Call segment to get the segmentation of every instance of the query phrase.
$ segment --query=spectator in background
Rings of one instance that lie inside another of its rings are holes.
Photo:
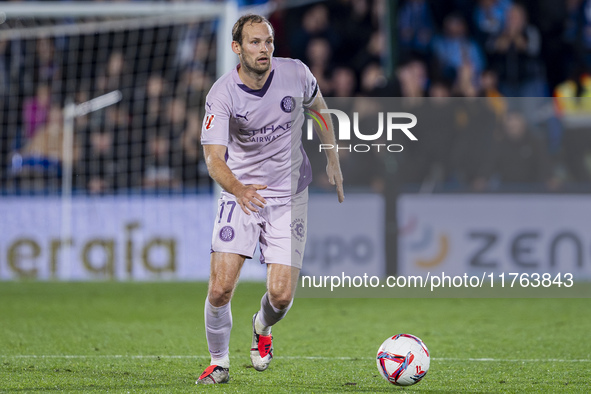
[[[50,108],[51,89],[49,85],[42,83],[36,86],[37,87],[35,96],[25,99],[23,105],[23,127],[24,137],[28,140],[33,138],[38,129],[45,126]]]
[[[419,53],[425,56],[429,52],[435,28],[429,3],[425,0],[407,0],[400,8],[398,16],[398,37],[401,48],[401,56],[405,56],[411,53]]]
[[[393,84],[387,79],[383,68],[379,63],[374,62],[367,65],[363,70],[361,74],[361,83],[360,95],[370,97],[387,97],[392,96],[395,88]]]
[[[271,0],[271,3],[276,7],[267,18],[274,28],[275,38],[274,40],[275,44],[275,56],[280,57],[294,57],[291,53],[289,39],[289,33],[293,30],[291,25],[295,22],[295,18],[290,18],[291,14],[290,10],[287,6],[287,0]]]
[[[379,21],[372,13],[371,2],[368,0],[350,0],[338,2],[326,2],[329,3],[334,3],[329,5],[331,20],[331,26],[333,30],[339,37],[339,41],[330,41],[333,48],[333,57],[336,63],[352,65],[358,73],[364,64],[359,65],[359,60],[362,60],[362,53],[365,52],[372,35],[379,27]],[[357,59],[353,61],[356,64],[351,64],[352,59]]]
[[[454,129],[453,145],[451,149],[451,160],[452,170],[460,186],[465,187],[472,191],[481,192],[488,188],[494,165],[494,137],[497,126],[497,118],[488,101],[477,99],[463,100],[454,103],[453,119]]]
[[[445,104],[449,104],[450,100],[446,99],[452,96],[451,92],[451,88],[448,81],[442,80],[434,80],[430,85],[428,91],[428,97],[434,98],[431,101],[439,107],[445,107]],[[450,112],[446,110],[445,112]]]
[[[185,131],[187,127],[187,118],[186,103],[184,99],[178,97],[174,97],[168,101],[166,107],[164,125],[165,130],[161,130],[161,132],[166,132],[170,135],[172,139],[178,139]]]
[[[78,104],[87,102],[91,99],[90,94],[90,90],[88,86],[85,82],[75,94],[74,102]],[[75,119],[75,130],[87,130],[90,126],[91,121],[93,117],[93,113],[89,113],[84,115],[78,116]]]
[[[202,116],[198,111],[189,111],[187,114],[187,126],[180,138],[181,148],[183,157],[181,173],[181,180],[184,188],[210,188],[212,184],[212,180],[209,176],[206,164],[204,160],[202,147],[200,143],[200,139]],[[190,104],[190,108],[203,108],[204,105],[198,106]]]
[[[79,187],[85,189],[91,194],[101,194],[111,192],[115,190],[116,180],[119,171],[115,157],[115,148],[113,131],[102,130],[97,128],[86,134],[87,140],[84,146],[83,155],[76,165],[74,174]]]
[[[15,46],[11,54],[17,62],[20,54],[14,53],[23,50],[22,64],[11,64],[11,74],[20,76],[19,84],[22,84],[22,94],[28,98],[36,96],[40,94],[37,98],[27,99],[28,108],[24,108],[24,102],[16,103],[8,103],[13,108],[20,108],[23,116],[23,125],[25,136],[35,134],[35,128],[45,124],[48,112],[49,102],[49,97],[53,91],[51,89],[54,82],[58,82],[62,76],[60,67],[57,61],[59,57],[55,50],[54,44],[51,38],[44,37],[34,40],[23,40],[22,43],[18,42],[12,42]],[[39,85],[44,85],[41,92],[37,89]],[[41,121],[36,122],[34,117],[38,117]],[[11,82],[15,84],[14,78]],[[26,121],[30,126],[25,125]]]
[[[473,17],[476,30],[476,39],[483,48],[491,37],[499,35],[504,28],[507,12],[509,8],[512,4],[512,0],[479,0],[475,8]]]
[[[143,180],[143,187],[149,189],[165,189],[169,190],[181,188],[185,158],[183,148],[183,141],[187,132],[188,124],[186,101],[178,97],[173,97],[165,104],[164,111],[154,128],[150,128],[147,139],[145,169]]]
[[[295,31],[291,39],[291,49],[293,57],[300,59],[305,59],[310,40],[314,38],[322,38],[326,40],[329,48],[338,48],[339,44],[339,37],[333,29],[330,23],[329,14],[329,10],[325,4],[320,3],[307,10],[302,19],[300,30]]]
[[[331,69],[331,60],[332,52],[330,44],[327,39],[318,37],[319,38],[314,38],[309,41],[306,50],[306,62],[313,75],[316,77],[319,88],[328,96],[330,96],[332,91],[332,87],[330,79]]]
[[[348,18],[352,23],[360,25],[364,25],[370,29],[374,29],[378,27],[379,23],[379,16],[377,21],[374,14],[373,16],[371,7],[373,2],[370,0],[348,0],[351,8],[351,12]]]
[[[57,105],[53,105],[50,109],[47,118],[47,123],[41,127],[39,129],[32,137],[30,141],[25,146],[22,152],[24,156],[33,156],[50,158],[58,160],[61,160],[63,153],[62,149],[63,129],[63,119],[62,108]]]
[[[332,96],[337,97],[353,97],[357,89],[357,82],[355,72],[351,68],[344,66],[339,66],[334,69],[331,81],[332,88],[333,86]]]
[[[142,179],[142,184],[145,189],[152,190],[164,190],[168,191],[180,188],[181,184],[180,176],[173,166],[171,151],[171,140],[168,134],[153,133],[148,136],[147,143],[147,153],[145,170]]]
[[[505,97],[500,92],[498,86],[498,77],[495,71],[491,69],[485,69],[480,76],[480,90],[479,97],[486,97],[489,101],[491,107],[499,119],[505,115],[507,108],[507,103]]]
[[[480,97],[503,97],[499,90],[498,85],[498,76],[496,72],[491,68],[487,68],[481,73],[479,87],[480,85]]]
[[[169,165],[175,178],[174,183],[169,187],[176,188],[181,186],[194,189],[198,187],[209,186],[209,175],[203,158],[202,149],[200,142],[200,136],[202,119],[199,112],[187,112],[187,105],[185,100],[179,97],[175,97],[170,100],[167,105],[164,119],[158,130],[159,136],[166,136],[169,140]],[[156,166],[163,164],[163,158],[158,158],[154,162]],[[192,108],[202,108],[198,107],[193,105]]]
[[[62,108],[54,104],[49,111],[47,124],[39,129],[30,141],[25,145],[21,151],[22,159],[22,167],[17,169],[18,173],[23,189],[42,191],[50,190],[55,191],[59,187],[60,177],[63,165],[68,156],[65,155],[63,149],[63,137],[64,139]],[[78,160],[80,151],[77,143],[74,143],[74,148],[71,154],[71,164]]]
[[[474,9],[477,4],[477,0],[448,0],[443,3],[449,3],[451,8],[451,12],[454,12],[461,16],[465,21],[471,21],[474,14]],[[435,1],[432,0],[432,4],[439,1],[435,0]],[[443,20],[444,18],[440,19]]]
[[[354,68],[356,72],[359,72],[365,68],[368,64],[375,63],[381,63],[386,56],[387,49],[386,48],[386,38],[383,32],[376,31],[371,34],[368,42],[362,47],[352,59],[348,58],[345,63]]]
[[[588,125],[577,121],[581,117],[589,119],[591,112],[591,73],[589,73],[589,67],[581,63],[571,74],[570,78],[557,86],[554,93],[556,106],[564,127],[564,132],[562,141],[564,150],[564,160],[571,179],[576,182],[591,182],[591,172],[586,163],[591,152],[591,133]]]
[[[444,1],[436,0],[429,0],[429,2],[433,17],[438,29],[440,29],[443,21],[447,15],[454,12],[458,13],[466,20],[470,20],[473,16],[473,6],[476,0],[448,0]]]
[[[501,186],[521,186],[534,183],[543,184],[551,190],[555,190],[558,186],[557,178],[552,177],[549,157],[541,142],[528,128],[526,120],[523,115],[518,112],[508,112],[504,120],[501,135],[497,144],[494,172],[501,182]]]
[[[178,97],[185,97],[188,102],[192,103],[192,108],[203,108],[205,105],[205,92],[209,91],[213,83],[213,79],[205,70],[195,66],[194,68],[186,70],[181,76],[179,83],[175,91],[175,95]]]
[[[124,190],[138,186],[143,163],[144,152],[143,147],[144,140],[143,136],[144,130],[132,128],[128,107],[124,102],[117,105],[108,107],[102,111],[102,113],[99,125],[102,131],[112,133],[114,139],[115,159],[117,166],[118,174],[115,180],[115,189],[120,190]]]
[[[23,42],[23,47],[24,55],[22,60],[24,64],[19,64],[25,72],[23,76],[23,86],[26,95],[32,95],[38,83],[42,83],[51,85],[52,81],[60,81],[62,74],[57,60],[58,58],[52,38],[43,37],[36,40],[27,40]],[[17,51],[21,50],[21,43],[16,43]],[[17,55],[13,51],[12,55]],[[16,60],[20,56],[15,56]]]
[[[211,22],[199,22],[181,28],[174,61],[174,65],[181,71],[194,68],[206,69],[213,60],[212,50],[214,46],[210,45],[215,34],[215,29]]]
[[[426,66],[424,62],[417,58],[410,58],[399,65],[396,73],[398,86],[394,91],[396,97],[410,97],[408,98],[424,97],[426,88],[427,88],[428,76]]]
[[[541,59],[545,69],[546,77],[550,92],[561,82],[567,78],[569,70],[573,63],[573,49],[565,40],[565,30],[568,24],[567,19],[567,15],[571,12],[568,7],[572,7],[573,0],[565,0],[561,1],[551,0],[537,0],[530,9],[530,14],[534,9],[536,14],[531,14],[533,22],[540,31],[542,38],[542,42]],[[581,0],[574,0],[574,2],[581,2]],[[534,20],[533,16],[537,16]]]
[[[122,52],[116,51],[109,55],[107,64],[102,72],[97,76],[96,83],[97,96],[117,90],[121,91],[123,95],[123,102],[128,104],[133,92],[131,90],[132,86],[131,71],[129,66]]]
[[[459,71],[462,66],[468,65],[472,68],[474,75],[479,75],[483,69],[485,64],[485,60],[482,51],[475,41],[469,37],[465,20],[459,14],[453,13],[445,17],[443,35],[438,36],[434,39],[433,46],[433,51],[441,73],[440,77],[450,80],[455,80]]]
[[[557,86],[554,91],[554,95],[559,113],[564,116],[575,115],[591,114],[591,74],[589,71],[590,67],[580,63],[573,71],[568,79]]]
[[[573,61],[581,61],[591,67],[591,0],[568,0],[567,5],[568,14],[567,19],[565,33],[565,42],[571,46],[574,53],[574,57]]]
[[[39,38],[36,43],[36,69],[39,82],[58,80],[61,76],[61,71],[58,64],[55,50],[54,41],[50,38]]]
[[[573,53],[577,51],[577,48],[580,44],[582,35],[581,28],[584,24],[585,17],[584,12],[584,0],[566,0],[566,17],[563,22],[564,24],[563,39],[566,44],[570,46]]]
[[[419,106],[410,111],[422,120],[412,129],[417,136],[425,136],[416,144],[405,144],[401,166],[401,181],[417,185],[436,184],[447,181],[451,175],[451,157],[450,153],[454,145],[455,131],[453,127],[454,121],[454,99],[450,99],[451,87],[446,81],[436,80],[430,84],[428,91],[430,99],[422,101]]]
[[[372,25],[374,29],[379,29],[383,22],[383,17],[387,14],[388,10],[388,0],[374,0],[371,4],[372,8],[370,12],[371,12],[372,21]]]
[[[182,70],[200,70],[206,73],[209,78],[214,78],[215,67],[214,64],[215,54],[212,54],[212,49],[215,49],[215,46],[211,45],[212,37],[200,37],[196,42],[192,52],[193,56],[192,57]]]
[[[138,129],[144,129],[154,126],[164,111],[164,101],[169,98],[171,94],[171,90],[169,84],[159,73],[153,73],[148,78],[144,85],[136,89],[133,107],[133,128]]]
[[[212,50],[215,50],[215,46],[211,45],[212,37],[200,37],[197,41],[194,50],[194,54],[189,65],[191,69],[192,68],[198,68],[204,70],[208,70],[212,68],[213,59],[215,59],[215,54],[212,53]]]
[[[489,41],[488,50],[491,56],[493,67],[499,76],[500,88],[501,93],[508,97],[546,97],[546,92],[543,68],[540,60],[541,38],[538,29],[534,26],[528,23],[527,13],[523,6],[516,4],[508,8],[506,24],[502,32]]]
[[[473,66],[469,63],[465,63],[458,69],[453,90],[453,95],[460,97],[476,97],[479,90],[477,84],[478,79],[475,73]]]

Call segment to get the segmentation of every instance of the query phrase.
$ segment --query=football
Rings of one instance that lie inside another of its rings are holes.
[[[402,386],[409,386],[418,383],[425,376],[429,369],[430,361],[430,357],[428,349],[421,339],[415,336],[408,334],[397,334],[385,340],[379,348],[376,356],[377,367],[381,375],[389,382],[395,385]]]

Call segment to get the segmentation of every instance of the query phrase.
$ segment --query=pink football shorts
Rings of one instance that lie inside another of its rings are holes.
[[[243,211],[232,194],[223,192],[218,202],[218,209],[212,237],[212,252],[222,252],[239,254],[252,259],[258,242],[260,246],[261,256],[261,263],[289,265],[301,269],[306,241],[307,227],[308,188],[291,197],[266,197],[267,205],[263,208],[259,208],[259,212],[252,212],[249,216]]]

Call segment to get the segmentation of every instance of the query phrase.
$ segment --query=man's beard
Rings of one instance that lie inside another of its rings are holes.
[[[243,60],[244,66],[249,72],[252,72],[261,75],[265,74],[269,69],[271,66],[271,58],[272,57],[268,56],[268,64],[264,66],[259,66],[256,61],[252,62],[252,63],[244,58],[243,56]]]

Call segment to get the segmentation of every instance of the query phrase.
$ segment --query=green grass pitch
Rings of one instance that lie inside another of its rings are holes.
[[[231,380],[229,384],[212,387],[196,387],[194,382],[209,362],[203,324],[203,303],[206,291],[206,283],[115,283],[111,282],[69,283],[0,282],[0,392],[194,392],[379,392],[549,392],[589,393],[591,389],[591,311],[588,299],[297,299],[287,318],[274,328],[275,358],[269,369],[261,374],[250,367],[249,355],[251,320],[264,290],[263,283],[241,283],[232,302],[234,324],[231,343]],[[377,348],[386,337],[405,332],[422,337],[431,352],[431,369],[422,382],[404,389],[390,385],[378,375],[375,362]]]

